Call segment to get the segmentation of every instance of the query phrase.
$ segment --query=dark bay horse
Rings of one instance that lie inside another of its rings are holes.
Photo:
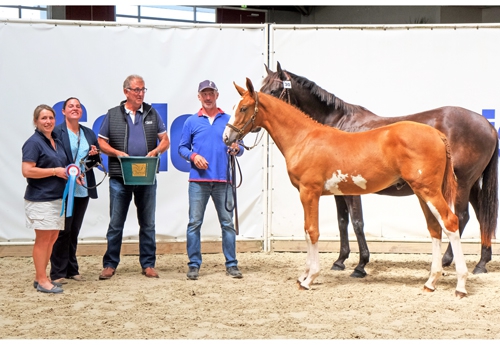
[[[299,287],[307,290],[319,274],[319,254],[318,241],[319,237],[318,210],[320,195],[359,195],[377,192],[398,183],[407,183],[418,198],[432,239],[432,262],[429,278],[423,287],[427,291],[434,291],[438,280],[442,273],[441,250],[442,231],[448,236],[455,255],[457,282],[455,295],[461,297],[467,294],[465,284],[468,272],[458,230],[458,219],[451,209],[457,188],[447,137],[433,127],[415,122],[403,121],[368,131],[351,133],[318,123],[295,107],[275,97],[255,91],[252,83],[248,77],[246,81],[247,91],[235,84],[236,89],[242,97],[224,131],[222,139],[228,146],[244,137],[249,132],[259,127],[266,129],[285,158],[287,170],[292,185],[298,189],[304,212],[304,227],[306,240],[308,245],[305,271],[298,279]]]
[[[375,114],[361,106],[350,104],[323,89],[310,80],[282,69],[278,61],[276,73],[272,71],[266,66],[267,74],[260,91],[282,99],[300,109],[318,122],[349,132],[360,132],[402,121],[413,121],[430,125],[444,133],[449,140],[454,167],[458,182],[458,189],[455,202],[455,211],[459,220],[459,233],[462,234],[469,219],[468,203],[470,202],[476,214],[480,226],[481,242],[481,257],[473,271],[474,274],[486,273],[486,263],[490,261],[492,256],[491,241],[495,236],[498,213],[498,136],[493,126],[481,115],[461,107],[444,107],[406,116],[392,117],[382,117]],[[363,221],[361,200],[360,196],[335,196],[340,237],[340,249],[339,256],[332,266],[333,271],[345,269],[344,261],[349,257],[348,224],[350,215],[359,246],[360,260],[351,277],[363,277],[367,274],[364,269],[369,260],[369,252],[363,230]],[[409,185],[397,183],[377,193],[392,196],[404,196],[414,194]],[[453,260],[453,254],[450,244],[441,260],[444,267],[449,266]]]

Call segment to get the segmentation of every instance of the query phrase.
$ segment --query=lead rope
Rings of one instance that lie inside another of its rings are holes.
[[[237,196],[237,188],[239,188],[242,182],[242,176],[241,169],[239,163],[234,155],[228,154],[227,176],[227,180],[225,198],[225,205],[226,211],[230,212],[234,212],[235,225],[235,229],[236,235],[239,235],[239,223],[238,219]],[[228,206],[228,190],[230,185],[231,187],[231,193],[233,201],[233,207]],[[236,167],[237,165],[240,177],[240,182],[237,186],[236,181]]]

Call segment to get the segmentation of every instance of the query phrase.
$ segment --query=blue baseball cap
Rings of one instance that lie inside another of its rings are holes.
[[[218,91],[217,87],[213,81],[207,80],[205,80],[199,83],[198,92],[204,91],[203,90],[208,88],[212,89],[216,91]]]

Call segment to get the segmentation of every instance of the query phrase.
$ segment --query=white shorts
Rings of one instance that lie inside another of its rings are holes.
[[[60,216],[62,205],[62,199],[45,202],[35,202],[24,200],[25,205],[26,227],[30,229],[43,230],[64,230],[65,220],[65,215]]]

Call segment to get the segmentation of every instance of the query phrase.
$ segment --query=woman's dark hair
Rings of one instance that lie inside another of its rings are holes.
[[[81,104],[80,100],[78,98],[74,97],[69,97],[71,98],[66,99],[64,103],[63,102],[63,106],[62,109],[64,110],[66,108],[67,102],[73,99],[77,100],[80,104]]]

